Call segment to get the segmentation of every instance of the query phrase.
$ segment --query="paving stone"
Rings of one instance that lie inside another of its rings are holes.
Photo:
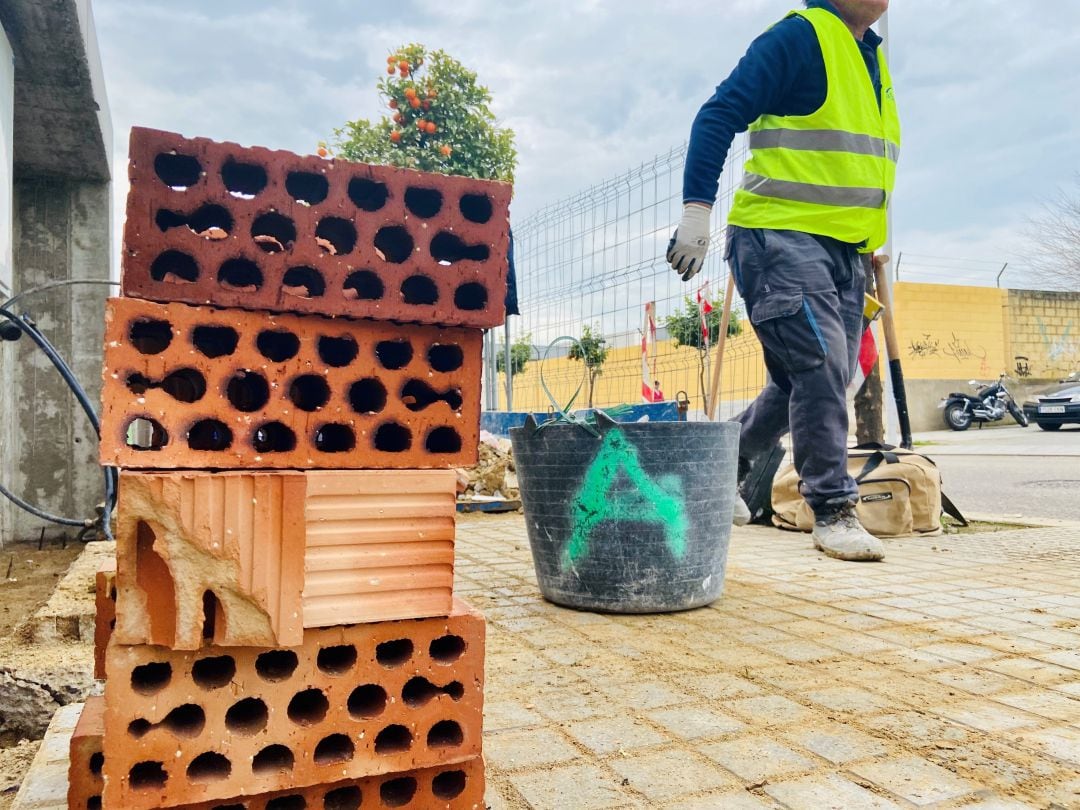
[[[683,740],[694,740],[721,736],[746,729],[744,724],[726,715],[712,711],[702,706],[692,704],[678,708],[656,710],[645,714],[649,719],[664,727],[674,735]]]
[[[609,763],[614,770],[628,782],[630,787],[644,794],[653,802],[660,803],[687,794],[720,787],[735,788],[738,783],[728,774],[705,760],[683,751],[669,751],[635,753],[626,757],[613,759]]]
[[[788,810],[872,810],[900,810],[901,806],[839,776],[834,775],[814,776],[765,785],[764,790],[770,796],[778,800]]]
[[[748,783],[753,784],[769,781],[775,781],[786,775],[811,770],[816,766],[814,762],[770,738],[759,736],[741,735],[735,739],[701,746],[701,752]]]
[[[928,709],[933,713],[962,724],[985,732],[997,732],[1033,726],[1041,722],[1040,718],[1032,714],[1002,705],[984,698],[953,702]]]
[[[835,687],[830,689],[812,691],[805,693],[805,697],[811,701],[837,712],[851,712],[863,714],[888,707],[888,702],[882,698],[868,691],[852,687]]]
[[[782,725],[806,721],[813,715],[808,709],[782,696],[769,695],[744,699],[730,702],[726,708],[740,717],[757,726]]]
[[[661,744],[669,741],[668,737],[658,732],[642,722],[629,717],[615,717],[574,723],[567,726],[564,730],[580,744],[601,757],[617,751],[626,751]]]
[[[571,807],[577,810],[605,810],[609,808],[621,808],[637,804],[621,785],[622,777],[609,775],[595,765],[580,764],[549,768],[541,771],[510,775],[510,781],[528,803],[530,810],[566,810]]]
[[[924,759],[916,757],[904,757],[854,765],[851,769],[854,774],[871,782],[881,788],[918,806],[922,806],[959,798],[969,794],[977,788],[972,783]]]
[[[580,756],[578,751],[556,730],[543,728],[534,730],[509,731],[487,735],[485,739],[485,757],[496,767],[509,771],[539,766],[547,766],[574,760]]]
[[[1073,726],[1065,726],[1025,732],[1016,735],[1029,745],[1048,755],[1076,766],[1080,768],[1080,728]]]
[[[883,742],[856,729],[837,723],[817,727],[807,727],[793,726],[785,730],[784,736],[793,743],[835,764],[844,764],[874,757],[886,753],[889,749]]]
[[[692,798],[683,798],[663,806],[669,810],[773,810],[779,806],[770,800],[760,798],[744,791],[729,792],[713,792],[706,795]]]

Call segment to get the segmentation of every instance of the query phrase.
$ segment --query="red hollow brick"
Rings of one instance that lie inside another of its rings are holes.
[[[105,678],[105,652],[116,623],[116,603],[117,599],[116,578],[117,563],[114,558],[102,563],[95,577],[95,622],[94,645],[94,678],[100,680]]]
[[[216,647],[192,653],[158,647],[111,644],[108,650],[104,748],[105,806],[139,810],[254,795],[462,762],[480,755],[482,722],[484,618],[459,601],[452,616],[306,630],[304,644],[298,648]]]
[[[95,696],[87,699],[69,743],[68,804],[69,810],[100,810],[103,787],[103,744],[105,703],[103,698]]]
[[[122,261],[124,294],[152,300],[489,328],[503,322],[507,270],[508,208],[512,190],[509,184],[303,156],[135,127],[131,133],[129,175],[130,182]]]
[[[151,644],[192,651],[210,643],[222,646],[287,646],[303,643],[303,628],[446,615],[452,611],[455,498],[455,474],[448,470],[367,471],[121,473],[117,517],[118,613],[115,635],[119,644]]]
[[[442,468],[473,465],[477,457],[479,432],[481,331],[269,314],[116,298],[107,302],[101,443],[101,463],[131,468]]]
[[[237,797],[223,801],[185,805],[175,810],[282,810],[301,808],[312,810],[382,810],[386,808],[406,807],[416,810],[484,810],[484,763],[480,756],[454,765],[411,771],[248,797]]]

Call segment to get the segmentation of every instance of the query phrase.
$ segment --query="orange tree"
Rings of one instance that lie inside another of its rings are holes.
[[[489,91],[477,83],[477,75],[441,50],[428,51],[421,44],[410,44],[397,49],[387,57],[386,75],[378,83],[378,90],[391,112],[375,122],[360,118],[334,130],[333,150],[336,156],[350,160],[411,168],[424,171],[512,182],[517,158],[512,130],[498,127],[489,106],[491,99]],[[328,155],[326,143],[319,145],[319,155]]]

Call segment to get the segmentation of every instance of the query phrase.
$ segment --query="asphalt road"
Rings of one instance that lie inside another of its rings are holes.
[[[941,431],[916,434],[917,449],[935,460],[942,472],[944,491],[962,512],[1018,518],[1044,518],[1080,521],[1080,426],[1067,426],[1053,433],[1040,430],[1033,425],[1026,429],[1015,426],[969,430],[965,432]]]

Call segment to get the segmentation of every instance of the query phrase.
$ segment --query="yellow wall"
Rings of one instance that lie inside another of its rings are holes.
[[[1008,296],[1011,349],[1009,358],[1014,376],[1038,379],[1056,379],[1080,369],[1080,294],[1067,295],[1034,291],[1010,291]]]

